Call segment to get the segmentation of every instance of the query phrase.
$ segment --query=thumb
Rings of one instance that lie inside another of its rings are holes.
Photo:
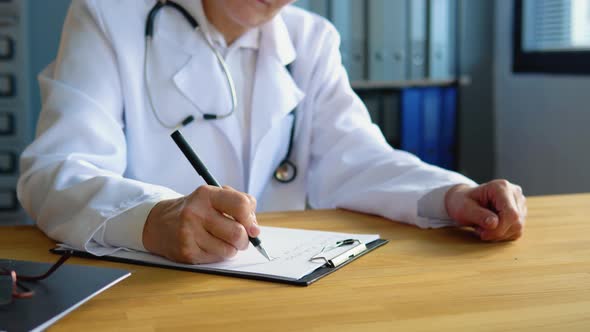
[[[493,212],[487,209],[482,207],[474,201],[470,201],[465,204],[463,214],[462,212],[460,220],[458,220],[461,224],[469,226],[478,226],[483,229],[494,229],[498,226],[499,220],[498,216]]]

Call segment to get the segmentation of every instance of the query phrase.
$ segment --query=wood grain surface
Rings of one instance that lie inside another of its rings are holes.
[[[512,243],[482,243],[467,230],[455,229],[421,230],[377,217],[336,210],[259,214],[258,221],[263,225],[361,233],[378,233],[390,243],[307,288],[266,282],[76,258],[68,263],[123,268],[132,271],[132,276],[99,295],[61,320],[49,330],[55,331],[108,330],[137,331],[177,330],[197,331],[221,330],[260,331],[468,331],[590,331],[590,194],[529,197],[529,215],[524,237]],[[0,227],[0,258],[53,262],[57,257],[48,251],[55,243],[32,226]]]

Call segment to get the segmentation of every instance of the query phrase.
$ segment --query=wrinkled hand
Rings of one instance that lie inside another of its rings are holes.
[[[193,264],[217,262],[236,255],[238,250],[245,250],[249,243],[248,235],[255,238],[260,232],[255,216],[256,202],[253,196],[239,192],[230,187],[218,187],[203,185],[189,195],[177,199],[162,201],[155,205],[150,212],[143,229],[143,245],[149,251],[177,262]]]
[[[521,237],[524,229],[527,212],[526,199],[520,187],[505,180],[495,180],[476,187],[472,187],[465,185],[458,185],[451,188],[445,196],[445,205],[449,216],[464,226],[472,226],[483,241],[506,241],[515,240]]]

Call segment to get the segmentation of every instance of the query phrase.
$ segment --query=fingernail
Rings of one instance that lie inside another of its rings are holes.
[[[259,226],[255,223],[253,224],[252,224],[249,230],[250,235],[254,235],[258,234],[259,230],[260,232]]]
[[[498,219],[494,216],[490,216],[485,219],[484,223],[489,226],[494,224],[497,220]]]

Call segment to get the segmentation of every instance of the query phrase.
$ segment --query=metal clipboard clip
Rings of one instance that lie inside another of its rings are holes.
[[[324,247],[321,252],[310,258],[310,262],[315,262],[320,261],[324,262],[330,267],[337,267],[352,258],[357,256],[363,252],[367,250],[366,245],[357,239],[349,239],[345,240],[339,241],[333,245]]]

